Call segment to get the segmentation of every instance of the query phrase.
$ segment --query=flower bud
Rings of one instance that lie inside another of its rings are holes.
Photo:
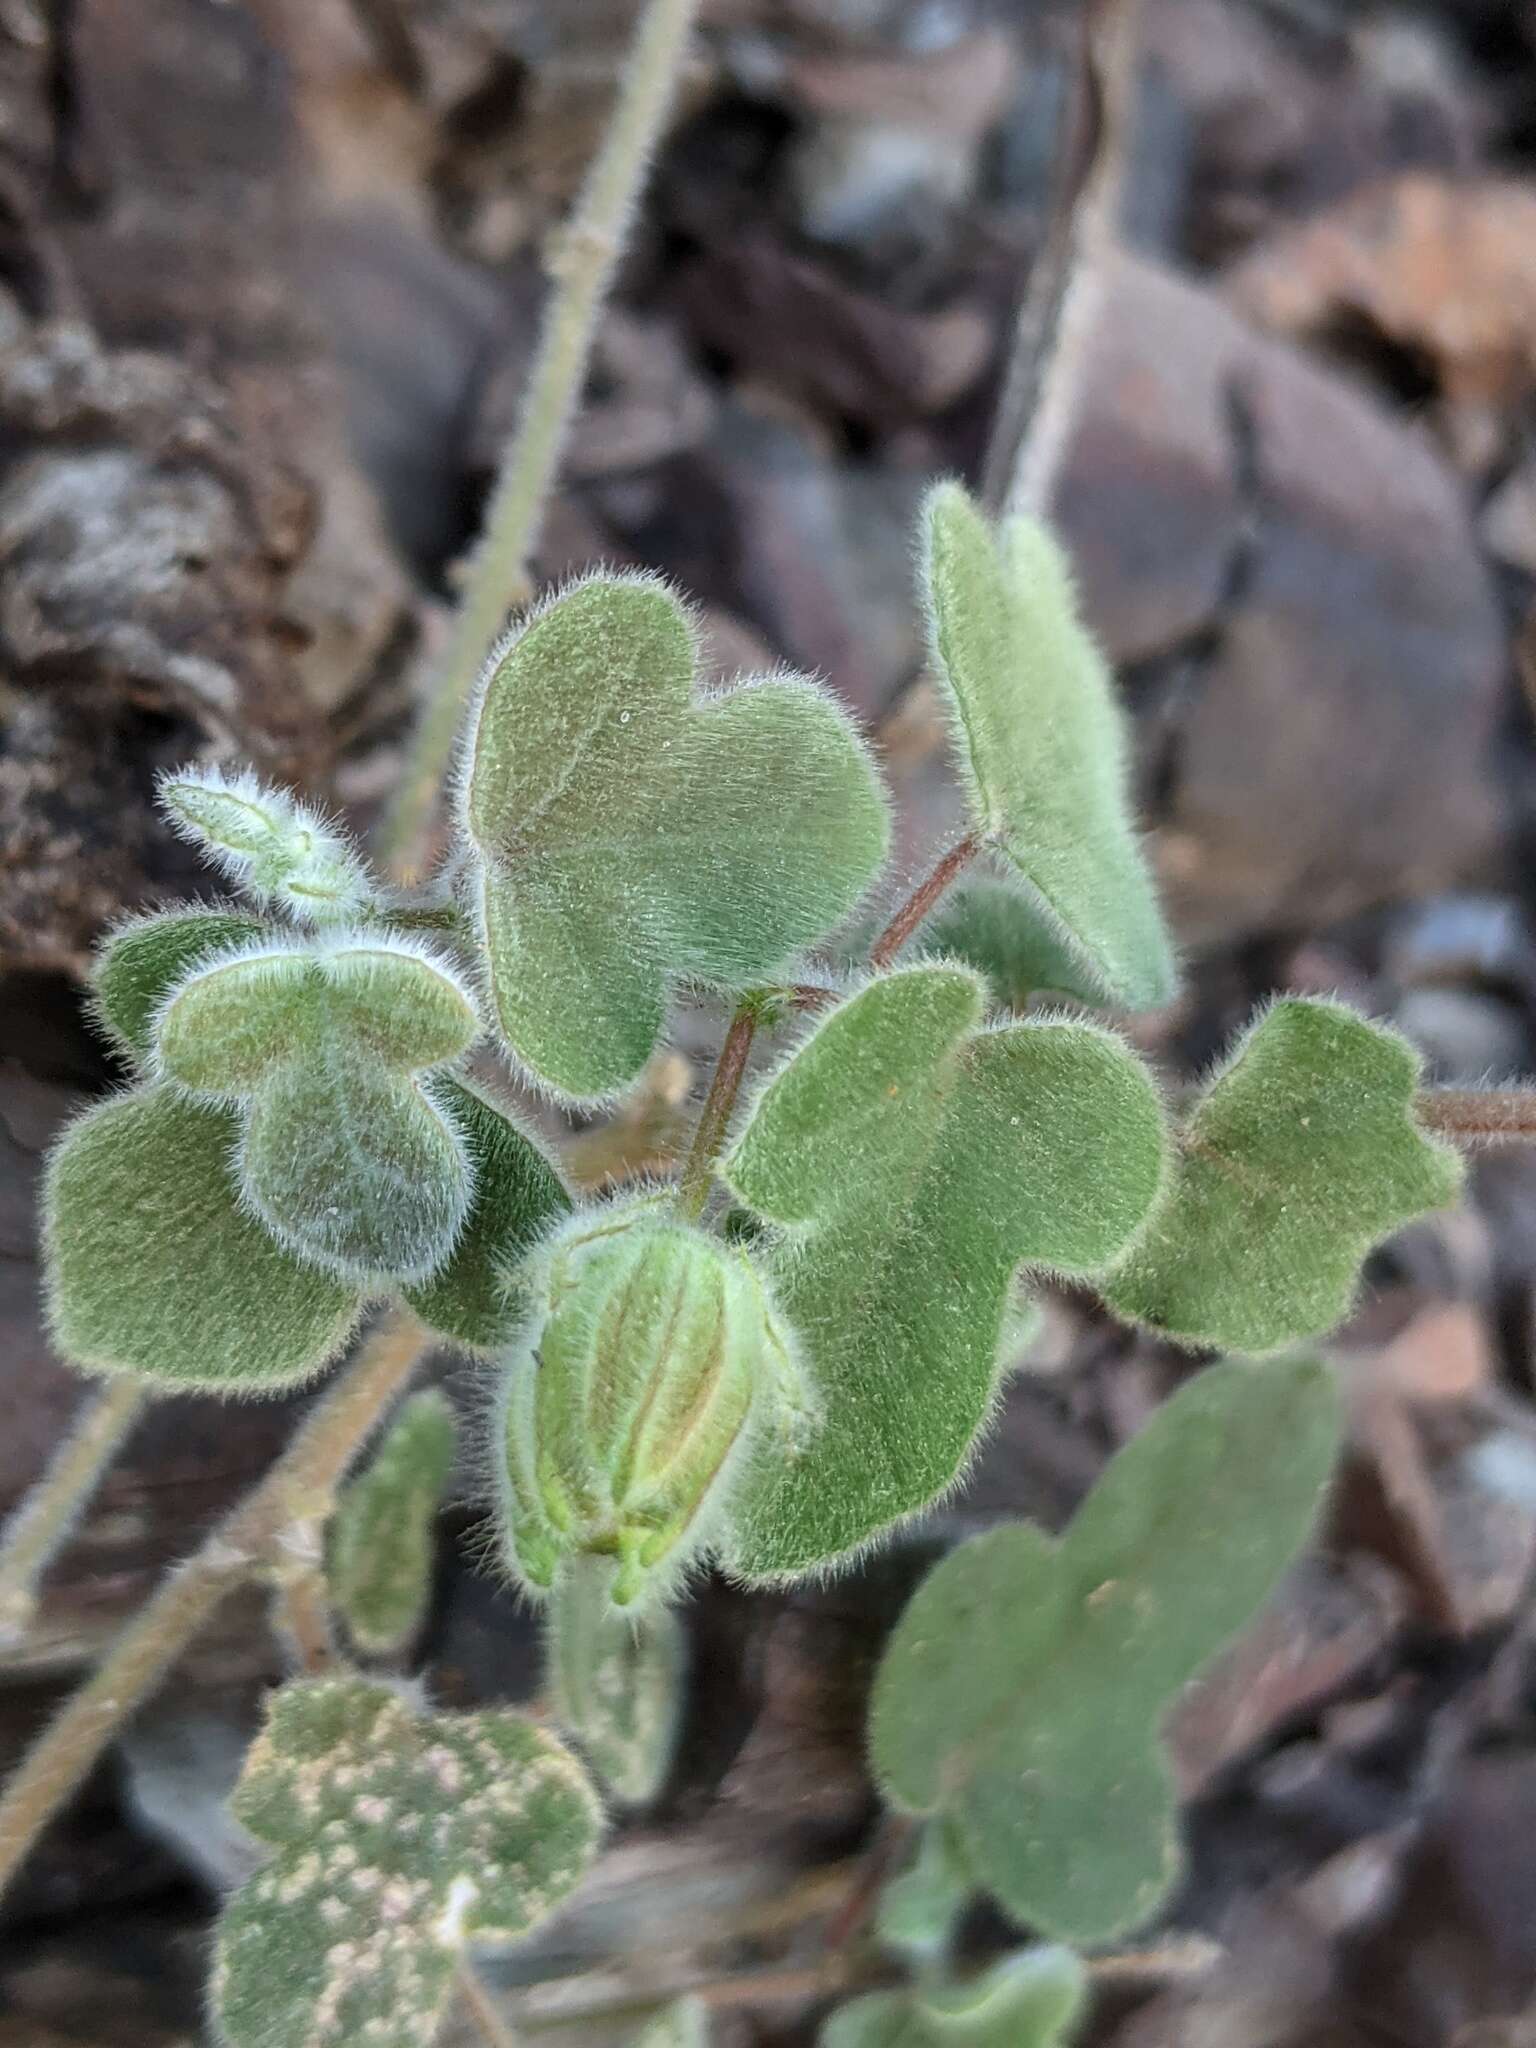
[[[677,1220],[650,1199],[601,1213],[576,1216],[545,1254],[535,1281],[536,1318],[531,1338],[508,1371],[502,1412],[504,1541],[515,1569],[534,1588],[549,1590],[562,1560],[584,1554],[613,1560],[613,1604],[627,1606],[679,1568],[708,1540],[763,1405],[776,1409],[795,1375],[786,1336],[746,1255]]]
[[[173,827],[236,882],[263,902],[278,902],[305,922],[322,923],[352,917],[372,900],[373,891],[366,870],[345,837],[312,808],[282,790],[265,785],[249,772],[230,777],[215,767],[193,767],[160,780],[159,799]]]

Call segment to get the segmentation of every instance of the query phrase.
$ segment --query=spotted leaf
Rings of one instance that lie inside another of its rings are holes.
[[[588,1868],[600,1837],[600,1805],[578,1762],[555,1738],[524,1715],[502,1709],[466,1715],[424,1713],[392,1687],[350,1677],[294,1683],[278,1692],[231,1801],[236,1816],[276,1852],[231,1898],[220,1920],[212,1989],[214,2012],[229,2048],[416,2048],[433,2038],[453,1992],[458,1960],[471,1945],[509,1943],[527,1934],[559,1906]]]

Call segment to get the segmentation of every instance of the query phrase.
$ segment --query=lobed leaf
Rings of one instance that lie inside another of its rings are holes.
[[[1041,1019],[983,1031],[983,986],[959,967],[917,966],[875,981],[828,1016],[767,1085],[723,1170],[736,1196],[785,1232],[767,1262],[779,1305],[800,1339],[824,1404],[825,1424],[797,1459],[765,1462],[732,1504],[728,1560],[749,1579],[789,1575],[848,1552],[941,1493],[961,1468],[992,1401],[1013,1276],[1020,1263],[1067,1274],[1092,1274],[1113,1260],[1148,1214],[1164,1170],[1162,1109],[1145,1069],[1118,1040],[1093,1024]]]
[[[924,953],[966,963],[983,975],[998,1002],[1021,1011],[1033,995],[1056,994],[1098,1006],[1104,993],[1021,888],[1005,879],[975,875],[952,888],[921,932]]]
[[[1098,996],[1135,1009],[1168,1001],[1176,984],[1174,967],[1159,907],[1129,816],[1124,725],[1105,664],[1079,617],[1067,561],[1047,529],[1028,519],[1011,520],[997,534],[961,487],[946,482],[929,493],[922,516],[922,597],[937,675],[949,698],[960,763],[975,828],[1006,857],[1035,896],[1044,923]]]
[[[147,1065],[153,1052],[155,1019],[168,991],[198,963],[216,953],[259,940],[272,929],[250,912],[191,908],[149,914],[126,923],[107,937],[92,971],[96,1015],[109,1037],[139,1065]]]
[[[159,797],[171,825],[236,883],[246,888],[258,901],[282,908],[306,923],[347,921],[372,906],[375,890],[366,868],[344,834],[312,806],[265,784],[247,770],[230,777],[217,768],[193,766],[161,778]]]
[[[431,1388],[405,1400],[373,1457],[341,1493],[329,1534],[327,1577],[332,1598],[354,1645],[365,1654],[382,1657],[402,1653],[418,1634],[429,1603],[433,1578],[437,1513],[454,1465],[457,1432],[452,1407],[442,1392]]]
[[[431,1278],[402,1290],[415,1313],[434,1330],[475,1352],[492,1353],[515,1341],[531,1309],[526,1288],[515,1281],[515,1271],[538,1242],[570,1212],[571,1201],[558,1171],[524,1130],[471,1087],[447,1074],[433,1081],[434,1096],[462,1137],[474,1188],[461,1233],[449,1259]]]
[[[1157,1731],[1180,1690],[1264,1602],[1308,1534],[1337,1449],[1340,1411],[1331,1375],[1318,1361],[1290,1359],[1257,1366],[1234,1361],[1207,1369],[1170,1400],[1109,1466],[1060,1541],[1027,1524],[1006,1525],[961,1545],[926,1578],[894,1632],[875,1680],[870,1753],[882,1790],[904,1810],[947,1815],[969,1867],[1013,1915],[1065,1940],[1098,1941],[1149,1917],[1178,1872],[1175,1799]]]
[[[239,1203],[230,1163],[240,1133],[233,1115],[161,1087],[148,1087],[100,1103],[65,1130],[50,1157],[45,1184],[44,1235],[50,1329],[61,1355],[88,1371],[136,1373],[170,1388],[240,1395],[278,1393],[313,1377],[343,1349],[363,1306],[360,1291],[293,1259]]]
[[[405,939],[351,935],[322,946],[282,942],[206,960],[172,990],[158,1017],[156,1059],[160,1073],[185,1088],[240,1108],[242,1128],[234,1166],[245,1201],[282,1246],[328,1270],[361,1283],[423,1280],[441,1266],[454,1249],[470,1203],[472,1183],[463,1140],[448,1111],[423,1077],[463,1053],[479,1032],[475,1007],[451,970],[425,950]]]
[[[1263,1353],[1329,1329],[1345,1315],[1365,1257],[1374,1244],[1415,1216],[1454,1202],[1463,1180],[1455,1149],[1422,1133],[1412,1118],[1420,1061],[1406,1040],[1333,1002],[1285,998],[1264,1013],[1205,1092],[1177,1138],[1177,1166],[1145,1232],[1101,1287],[1116,1310],[1185,1341]]]
[[[389,1686],[343,1677],[298,1683],[279,1690],[230,1804],[238,1819],[277,1850],[272,1860],[232,1896],[220,1919],[212,1991],[214,2011],[229,2048],[412,2048],[432,2039],[453,1992],[458,1957],[473,1943],[515,1941],[548,1916],[578,1883],[595,1853],[601,1824],[599,1804],[575,1757],[527,1716],[506,1710],[464,1715],[420,1713]]]
[[[843,712],[809,680],[784,677],[748,680],[722,696],[696,697],[697,648],[688,614],[659,579],[593,575],[537,610],[491,666],[467,755],[460,820],[475,854],[470,893],[488,957],[490,1002],[501,1034],[515,1055],[548,1086],[575,1101],[601,1098],[633,1081],[663,1030],[668,982],[680,976],[731,989],[765,976],[844,918],[880,867],[889,837],[886,802],[869,755]]]
[[[608,1614],[601,1624],[602,1639],[585,1678],[584,1697],[579,1707],[559,1680],[560,1660],[556,1659],[552,1706],[556,1720],[578,1739],[596,1775],[617,1799],[630,1806],[646,1806],[658,1796],[671,1769],[685,1703],[688,1637],[673,1611],[658,1605],[636,1614]]]
[[[967,1982],[926,1984],[921,1989],[875,1993],[847,2004],[832,2015],[820,2034],[821,2048],[1056,2048],[1068,2039],[1085,2003],[1087,1980],[1081,1960],[1067,1948],[1040,1945],[1017,1951]]]

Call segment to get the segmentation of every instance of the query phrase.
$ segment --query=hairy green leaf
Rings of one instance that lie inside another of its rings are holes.
[[[722,696],[695,697],[696,647],[690,616],[658,579],[594,575],[537,610],[491,668],[467,759],[461,823],[478,856],[471,897],[489,958],[489,987],[495,1018],[511,1050],[548,1086],[577,1101],[608,1096],[637,1077],[663,1028],[668,981],[683,977],[732,988],[766,975],[845,916],[879,868],[888,840],[887,806],[870,758],[843,712],[809,680],[781,677],[748,681]]]
[[[1146,1918],[1163,1898],[1178,1869],[1175,1800],[1157,1731],[1180,1690],[1264,1602],[1309,1532],[1338,1447],[1338,1397],[1329,1371],[1314,1359],[1215,1365],[1185,1386],[1113,1460],[1060,1541],[1027,1524],[1006,1525],[963,1544],[927,1577],[895,1630],[875,1681],[870,1754],[884,1793],[907,1811],[947,1814],[969,1867],[1012,1914],[1065,1940],[1098,1941]]]
[[[588,1668],[579,1703],[560,1680],[562,1662],[556,1658],[552,1705],[556,1720],[577,1738],[599,1778],[619,1800],[630,1806],[645,1806],[657,1797],[670,1771],[685,1702],[687,1637],[674,1612],[659,1605],[634,1615],[608,1614],[601,1619],[599,1644]]]
[[[45,1197],[45,1247],[51,1333],[63,1357],[91,1371],[135,1373],[172,1387],[232,1394],[274,1394],[311,1377],[340,1352],[357,1321],[363,1299],[357,1290],[292,1258],[239,1205],[230,1160],[239,1138],[234,1115],[158,1086],[110,1098],[73,1123],[62,1136],[49,1161]]]
[[[730,1562],[749,1578],[789,1575],[846,1552],[933,1500],[962,1467],[993,1396],[1013,1272],[1022,1263],[1067,1274],[1091,1274],[1111,1262],[1146,1216],[1159,1186],[1164,1152],[1162,1109],[1145,1069],[1118,1040],[1092,1024],[1043,1019],[982,1031],[983,986],[962,968],[918,965],[874,982],[828,1016],[767,1085],[723,1171],[739,1198],[786,1232],[767,1268],[824,1404],[825,1425],[797,1459],[763,1463],[731,1507]]]
[[[700,1998],[689,1996],[676,2001],[649,2023],[637,2039],[633,2048],[708,2048],[710,2033],[707,2007]]]
[[[403,1289],[407,1302],[430,1328],[476,1352],[491,1353],[514,1341],[530,1312],[526,1288],[516,1281],[515,1271],[535,1245],[570,1212],[571,1202],[557,1169],[515,1122],[469,1086],[447,1075],[433,1081],[434,1096],[464,1139],[475,1190],[460,1236],[451,1257],[430,1280]]]
[[[441,1392],[431,1388],[406,1399],[366,1467],[342,1491],[329,1534],[327,1575],[332,1598],[356,1647],[367,1655],[388,1656],[404,1651],[417,1636],[429,1602],[433,1575],[437,1512],[453,1468],[457,1433],[452,1406]]]
[[[882,1889],[874,1926],[879,1943],[892,1954],[907,1959],[916,1971],[934,1965],[948,1953],[957,1924],[976,1888],[972,1875],[960,1855],[954,1833],[945,1816],[924,1823],[918,1834],[916,1849],[909,1862]]]
[[[923,952],[965,962],[983,974],[997,1000],[1022,1011],[1031,996],[1044,993],[1068,996],[1095,1006],[1103,1001],[1102,990],[1019,886],[1001,878],[981,876],[962,881],[944,898],[934,916],[921,929]]]
[[[474,1004],[448,967],[406,939],[349,935],[324,945],[274,944],[205,961],[174,989],[159,1013],[156,1060],[163,1075],[200,1095],[236,1104],[243,1113],[236,1169],[246,1201],[282,1245],[333,1272],[362,1282],[423,1279],[441,1266],[456,1245],[473,1189],[463,1140],[441,1100],[421,1077],[464,1053],[479,1030]]]
[[[247,770],[230,777],[217,768],[190,767],[160,780],[160,801],[173,828],[253,897],[311,923],[346,921],[371,906],[375,891],[367,869],[344,835],[318,811],[284,791],[267,786]]]
[[[1186,1341],[1263,1353],[1331,1328],[1346,1312],[1365,1256],[1374,1244],[1415,1216],[1454,1202],[1462,1183],[1462,1165],[1453,1148],[1420,1132],[1412,1115],[1419,1059],[1404,1039],[1333,1002],[1285,998],[1261,1016],[1204,1094],[1177,1139],[1177,1167],[1145,1233],[1102,1286],[1115,1309]]]
[[[1101,997],[1132,1007],[1153,1007],[1171,997],[1176,978],[1161,915],[1130,819],[1123,721],[1104,662],[1079,617],[1068,564],[1048,530],[1029,519],[1010,520],[997,535],[961,487],[945,482],[929,493],[922,520],[922,592],[936,670],[949,696],[960,764],[976,829],[1007,858],[1037,897],[1043,919]]]
[[[107,937],[92,971],[96,1016],[118,1047],[141,1065],[149,1061],[153,1048],[155,1018],[168,991],[200,961],[217,952],[262,939],[272,928],[249,912],[193,908],[152,913],[129,921]]]
[[[231,2048],[414,2048],[433,2039],[453,1991],[458,1958],[474,1943],[508,1943],[526,1934],[558,1907],[586,1871],[600,1838],[600,1804],[574,1756],[527,1716],[507,1710],[460,1715],[421,1713],[396,1689],[351,1676],[292,1684],[278,1691],[231,1802],[236,1817],[277,1850],[274,1858],[231,1897],[220,1920],[212,1992],[213,2010]]]

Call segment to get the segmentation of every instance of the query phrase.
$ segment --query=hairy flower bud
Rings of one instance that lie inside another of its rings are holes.
[[[192,767],[161,779],[158,795],[172,827],[260,902],[280,904],[301,921],[319,924],[352,918],[373,900],[374,891],[365,867],[345,837],[313,808],[284,791],[265,785],[247,771],[231,777],[216,768]]]
[[[530,1339],[507,1373],[502,1417],[504,1539],[513,1566],[532,1587],[550,1589],[562,1560],[584,1554],[613,1560],[612,1602],[627,1606],[687,1561],[709,1537],[762,1411],[784,1418],[806,1407],[787,1338],[747,1257],[646,1200],[574,1218],[545,1254],[535,1285],[538,1313]]]

